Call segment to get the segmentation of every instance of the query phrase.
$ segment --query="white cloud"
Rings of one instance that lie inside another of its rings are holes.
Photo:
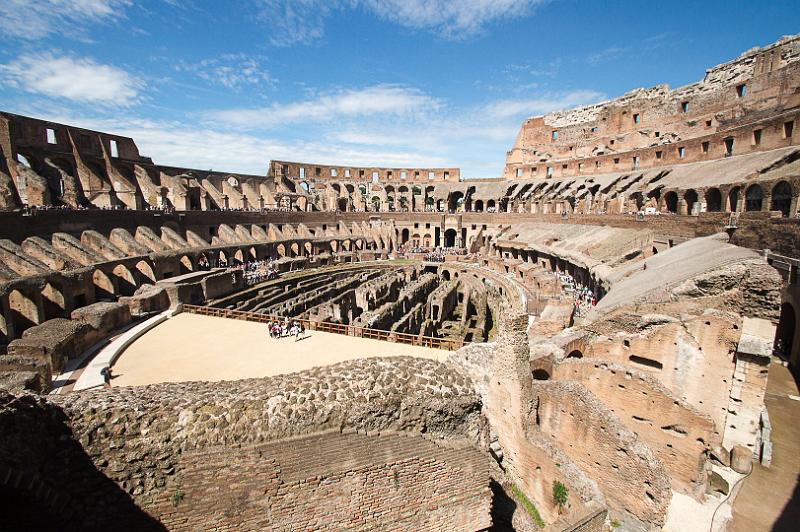
[[[78,117],[68,114],[57,114],[47,117],[53,121],[134,138],[142,156],[151,157],[156,164],[182,167],[265,175],[270,159],[283,160],[311,161],[323,164],[351,164],[365,166],[380,164],[400,166],[409,166],[417,164],[447,166],[453,163],[435,154],[408,149],[378,148],[366,148],[346,145],[334,140],[322,140],[314,141],[279,139],[199,127],[193,123],[159,121],[115,115],[114,119]]]
[[[269,41],[274,45],[281,46],[312,43],[324,37],[325,20],[333,11],[347,9],[364,9],[383,19],[407,28],[430,31],[446,39],[461,39],[470,37],[483,31],[486,26],[500,20],[524,17],[530,14],[533,8],[546,0],[255,0],[259,8],[258,18],[268,24],[270,29]]]
[[[257,129],[295,123],[327,122],[338,119],[380,115],[408,116],[412,114],[434,110],[440,106],[440,102],[416,89],[390,85],[377,85],[358,90],[351,89],[319,96],[313,99],[287,104],[274,104],[264,108],[222,110],[210,112],[210,118],[223,122],[229,125]]]
[[[89,58],[79,58],[47,52],[43,53],[24,55],[8,64],[0,65],[0,82],[5,85],[31,93],[36,93],[55,98],[63,98],[79,102],[119,106],[130,106],[139,100],[139,92],[143,84],[127,72],[114,66],[100,64]]]
[[[263,84],[272,84],[276,81],[272,79],[268,70],[262,63],[261,58],[248,56],[244,54],[225,54],[219,57],[203,60],[196,63],[180,62],[174,67],[176,71],[192,73],[201,79],[210,83],[220,85],[232,90],[239,90],[246,86],[257,86]]]
[[[578,90],[569,92],[527,99],[521,99],[499,100],[486,106],[485,113],[490,119],[499,120],[514,117],[538,115],[601,101],[606,98],[604,94],[593,90]]]
[[[82,35],[86,25],[114,19],[124,15],[125,8],[131,5],[132,0],[1,0],[0,8],[0,35],[31,40],[41,38],[51,33],[57,33],[78,36]]]

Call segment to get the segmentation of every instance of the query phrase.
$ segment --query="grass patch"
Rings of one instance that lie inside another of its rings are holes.
[[[515,497],[531,517],[539,528],[543,529],[546,525],[534,504],[533,504],[516,484],[512,484],[512,491]]]

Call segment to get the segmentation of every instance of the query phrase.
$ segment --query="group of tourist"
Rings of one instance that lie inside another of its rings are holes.
[[[596,305],[596,299],[592,290],[588,287],[583,285],[580,281],[576,281],[570,274],[554,272],[559,279],[563,287],[572,292],[575,315],[579,316],[584,312],[588,312],[592,307]]]
[[[294,321],[290,324],[288,319],[285,319],[282,323],[275,321],[267,322],[268,332],[271,338],[294,337],[296,342],[297,341],[302,338],[305,333],[305,330],[300,322]]]
[[[238,267],[244,271],[244,278],[247,285],[257,284],[263,281],[273,279],[279,277],[279,272],[274,261],[270,259],[271,260],[263,260],[249,261],[239,264]]]

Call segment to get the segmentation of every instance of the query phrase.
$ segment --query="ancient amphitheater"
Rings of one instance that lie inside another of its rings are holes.
[[[0,489],[3,526],[11,530],[652,530],[796,530],[800,402],[791,372],[799,367],[798,305],[800,142],[800,36],[792,36],[708,70],[702,80],[684,87],[639,89],[595,105],[530,118],[522,126],[499,179],[463,179],[458,168],[371,168],[271,161],[266,175],[243,175],[163,166],[141,154],[133,139],[0,112]],[[304,326],[297,338],[272,338],[266,325],[289,321]]]

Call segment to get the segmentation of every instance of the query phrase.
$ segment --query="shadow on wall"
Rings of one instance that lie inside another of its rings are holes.
[[[166,531],[165,527],[135,505],[130,496],[114,482],[101,473],[79,443],[73,439],[64,412],[34,396],[14,396],[0,389],[0,513],[3,517],[3,530],[28,532],[32,530],[89,531]]]
[[[775,522],[771,530],[774,532],[787,532],[796,531],[800,520],[800,475],[798,478],[791,498],[784,507],[779,517]]]

